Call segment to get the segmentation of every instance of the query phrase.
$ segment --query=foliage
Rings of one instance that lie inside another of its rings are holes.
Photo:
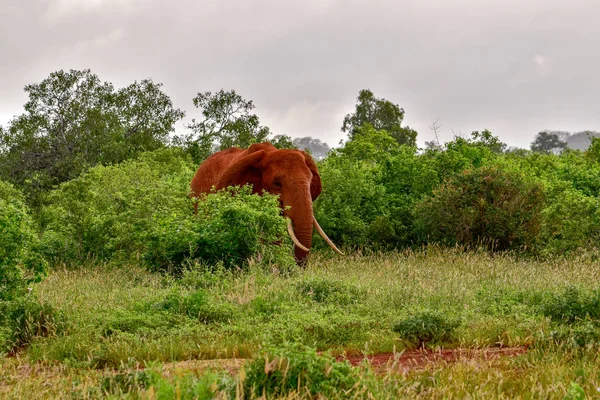
[[[380,162],[400,153],[402,149],[387,132],[376,130],[368,125],[357,129],[354,138],[346,143],[344,147],[334,150],[327,159],[320,163],[319,170],[326,191],[315,201],[315,214],[320,224],[334,242],[343,245],[359,246],[373,243],[372,231],[376,231],[375,235],[384,236],[379,238],[385,241],[394,229],[390,224],[391,219],[386,189],[382,181],[383,172]]]
[[[592,137],[591,139],[591,143],[587,150],[586,150],[584,154],[587,160],[592,161],[590,162],[600,163],[600,137]]]
[[[542,306],[542,310],[543,314],[558,322],[567,323],[573,323],[587,319],[600,320],[600,290],[588,291],[583,291],[574,285],[566,288],[560,293],[553,294],[546,299]]]
[[[541,238],[545,244],[542,252],[548,254],[566,254],[587,249],[599,248],[600,242],[600,201],[598,197],[587,196],[579,190],[558,185],[547,188],[550,198],[547,206],[543,211],[544,223],[542,227]]]
[[[385,158],[398,154],[400,151],[401,147],[387,131],[383,130],[378,130],[368,123],[355,129],[352,140],[348,141],[344,146],[337,151],[344,156],[353,160],[362,160],[374,162],[378,162]]]
[[[177,149],[166,149],[145,153],[135,160],[129,160],[114,166],[96,166],[78,178],[64,184],[49,194],[49,204],[43,211],[44,232],[43,239],[47,256],[57,261],[70,262],[79,262],[91,256],[101,259],[108,259],[112,257],[133,258],[140,255],[146,247],[146,241],[157,215],[167,214],[174,218],[184,219],[193,212],[191,201],[187,197],[189,182],[193,173],[190,162]]]
[[[59,313],[49,304],[40,302],[27,296],[22,297],[8,302],[0,301],[0,353],[6,351],[13,351],[19,348],[23,348],[29,344],[37,337],[48,337],[56,334],[60,332],[64,325],[64,317]]]
[[[313,278],[301,282],[298,286],[299,291],[305,296],[319,303],[329,303],[341,305],[346,305],[358,303],[360,301],[363,294],[357,287],[346,284],[342,281],[319,278]]]
[[[376,98],[371,90],[364,89],[359,91],[354,113],[345,116],[341,130],[348,133],[350,139],[353,139],[354,135],[359,128],[368,123],[377,130],[385,130],[396,140],[398,144],[404,144],[415,147],[416,143],[417,132],[408,127],[401,127],[404,117],[404,110],[396,104],[382,98]]]
[[[316,201],[314,207],[316,217],[324,231],[336,244],[358,246],[369,243],[369,227],[379,217],[385,214],[386,205],[385,188],[379,183],[381,174],[380,168],[372,163],[364,161],[355,161],[345,157],[329,158],[318,167],[325,191]]]
[[[260,357],[245,365],[245,376],[242,383],[244,396],[266,396],[266,398],[287,396],[294,393],[299,394],[307,394],[312,397],[317,396],[329,398],[337,392],[342,391],[348,394],[352,391],[358,391],[360,383],[358,373],[348,362],[336,362],[334,358],[330,356],[317,354],[315,350],[299,344],[290,344],[278,347],[272,347],[263,351]]]
[[[530,248],[534,246],[541,227],[544,202],[544,195],[541,185],[528,180],[521,174],[512,170],[495,167],[482,167],[478,169],[468,170],[449,179],[440,187],[434,190],[432,196],[425,199],[416,205],[415,212],[416,222],[426,241],[442,242],[448,244],[478,245],[485,242],[495,249],[502,250],[520,248]]]
[[[489,130],[486,129],[480,132],[478,131],[472,131],[471,136],[470,143],[477,146],[483,146],[489,148],[492,152],[497,153],[501,153],[506,150],[507,145],[500,141],[498,137],[493,135]]]
[[[208,264],[222,263],[226,268],[243,267],[252,259],[268,264],[273,264],[285,269],[289,268],[293,262],[289,246],[279,246],[287,237],[285,220],[281,216],[277,197],[266,193],[261,196],[253,195],[250,186],[239,188],[230,188],[205,196],[201,196],[197,204],[198,218],[183,218],[172,213],[165,213],[153,216],[153,223],[148,232],[147,241],[147,249],[142,256],[149,264],[162,269],[169,269],[180,264],[185,259],[199,259]]]
[[[120,368],[118,373],[109,375],[102,378],[98,387],[90,388],[88,394],[95,394],[100,393],[118,397],[133,393],[140,394],[145,393],[149,396],[161,399],[172,398],[203,400],[214,399],[217,392],[229,392],[235,383],[229,374],[210,371],[204,371],[199,377],[192,373],[185,373],[166,380],[164,376],[164,367],[157,363],[151,363],[149,367],[143,370],[133,370],[126,365]]]
[[[49,196],[50,204],[44,211],[44,242],[46,255],[56,261],[79,262],[89,257],[108,260],[129,260],[140,258],[152,268],[176,271],[181,268],[185,260],[197,258],[208,264],[222,262],[228,267],[245,265],[251,257],[258,257],[260,253],[266,263],[275,262],[285,266],[288,260],[285,254],[290,249],[272,244],[283,239],[286,227],[275,197],[251,195],[249,186],[232,196],[230,192],[215,193],[198,203],[198,216],[194,215],[193,200],[188,197],[189,185],[193,172],[189,159],[176,149],[165,149],[143,154],[137,159],[108,167],[96,166],[81,177],[63,184]]]
[[[296,149],[297,147],[295,146],[291,137],[286,135],[275,135],[271,140],[270,138],[270,143],[275,147],[279,149]]]
[[[160,90],[162,85],[146,79],[115,91],[111,82],[103,82],[89,70],[71,70],[67,72],[60,69],[39,83],[24,86],[29,99],[25,106],[25,112],[13,119],[0,138],[0,148],[5,150],[0,156],[0,176],[24,189],[31,204],[39,205],[44,192],[58,184],[75,178],[92,166],[116,163],[131,158],[144,151],[160,148],[168,142],[168,134],[174,130],[174,124],[184,116],[183,111],[173,108],[170,98]]]
[[[426,310],[409,316],[397,322],[393,327],[393,331],[397,333],[401,339],[406,341],[410,344],[415,345],[422,346],[426,343],[439,343],[443,341],[447,341],[451,339],[455,330],[461,323],[457,320],[449,319],[447,316],[435,311]]]
[[[234,317],[236,310],[224,304],[220,305],[208,298],[208,293],[204,290],[200,289],[189,293],[181,293],[181,291],[175,291],[171,293],[162,301],[151,306],[155,309],[159,308],[170,312],[176,314],[184,315],[197,320],[203,323],[220,322],[226,322]]]
[[[222,89],[214,93],[209,91],[197,94],[193,101],[194,106],[200,109],[203,117],[199,122],[195,119],[187,126],[192,132],[187,135],[180,136],[177,141],[191,154],[195,162],[199,163],[209,156],[214,150],[223,150],[233,146],[245,148],[252,144],[266,141],[271,133],[269,128],[261,125],[257,115],[250,112],[256,107],[251,100],[247,100],[233,90],[227,91]],[[276,142],[283,140],[285,137],[274,138]],[[285,145],[290,144],[284,140],[281,144]]]
[[[549,338],[551,344],[557,345],[563,348],[571,350],[592,349],[597,348],[600,343],[600,324],[596,321],[585,320],[581,321],[578,321],[571,324],[561,324],[556,326],[550,333]]]
[[[44,274],[47,266],[44,260],[39,255],[39,242],[35,226],[32,220],[22,194],[10,184],[0,181],[0,303],[19,297],[24,293],[27,284],[35,281],[39,281]]]

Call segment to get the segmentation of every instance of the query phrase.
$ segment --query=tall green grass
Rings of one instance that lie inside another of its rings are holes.
[[[431,247],[420,250],[368,255],[353,254],[343,258],[324,253],[314,254],[307,269],[297,269],[284,274],[251,265],[248,271],[234,271],[219,267],[210,271],[194,265],[179,278],[153,273],[137,265],[85,265],[78,269],[54,270],[46,280],[34,287],[33,294],[65,316],[60,334],[33,338],[30,345],[19,353],[19,361],[2,359],[0,380],[17,391],[36,387],[40,375],[51,374],[50,381],[67,379],[82,382],[97,396],[147,396],[152,386],[168,391],[177,387],[189,393],[206,393],[210,396],[248,389],[257,396],[256,381],[247,381],[250,364],[232,377],[218,372],[190,371],[171,376],[148,370],[140,384],[131,373],[165,363],[204,360],[244,358],[250,362],[272,355],[295,357],[284,343],[294,343],[303,350],[291,362],[301,362],[300,370],[330,364],[312,358],[325,351],[332,355],[395,352],[419,348],[481,348],[503,346],[529,346],[527,354],[495,361],[461,362],[446,366],[438,364],[403,375],[391,370],[376,375],[368,367],[348,370],[354,379],[349,393],[358,398],[394,398],[398,396],[436,398],[463,397],[479,392],[479,397],[544,398],[595,392],[600,370],[595,348],[600,341],[599,268],[594,260],[583,257],[557,261],[524,260],[507,255]],[[286,398],[306,398],[315,393],[309,379],[330,379],[318,370],[296,390],[286,389]],[[18,380],[19,365],[47,366],[38,375]],[[330,397],[346,398],[334,382],[328,392]],[[276,392],[279,382],[264,383]],[[111,382],[117,368],[123,376]],[[264,353],[266,344],[275,353]],[[84,395],[79,388],[75,397]],[[56,372],[51,365],[62,366]]]

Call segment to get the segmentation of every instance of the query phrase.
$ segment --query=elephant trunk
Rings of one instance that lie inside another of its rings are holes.
[[[293,227],[294,234],[296,238],[305,249],[303,249],[297,245],[294,246],[294,256],[297,263],[302,266],[306,264],[312,244],[313,224],[313,212],[312,201],[310,196],[310,192],[307,187],[306,193],[293,199],[290,203],[291,209],[288,211]]]

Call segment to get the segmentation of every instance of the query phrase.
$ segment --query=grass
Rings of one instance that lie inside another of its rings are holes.
[[[328,388],[330,397],[369,397],[460,398],[473,396],[487,398],[578,398],[598,396],[600,384],[600,363],[596,351],[600,338],[600,269],[595,261],[586,258],[549,261],[520,260],[513,257],[432,247],[421,251],[366,255],[354,254],[344,258],[316,253],[306,270],[285,274],[254,268],[247,272],[205,271],[199,266],[178,279],[148,272],[136,266],[87,265],[76,270],[54,270],[46,280],[34,287],[34,295],[64,314],[64,328],[55,335],[36,338],[15,357],[0,357],[0,394],[10,392],[13,398],[30,398],[27,393],[36,393],[37,398],[74,397],[151,398],[178,389],[184,398],[210,398],[216,394],[233,393],[249,382],[245,375],[252,366],[227,368],[227,359],[263,360],[265,347],[281,357],[281,347],[289,342],[306,349],[297,354],[290,350],[290,360],[305,365],[329,365],[313,350],[331,355],[394,352],[419,348],[480,348],[502,346],[529,346],[526,354],[490,361],[436,363],[401,375],[392,369],[377,372],[367,367],[352,367],[351,392]],[[279,397],[304,398],[316,384],[308,383],[298,391],[290,390]],[[175,373],[165,373],[164,365],[185,365]],[[315,374],[327,388],[329,375]]]

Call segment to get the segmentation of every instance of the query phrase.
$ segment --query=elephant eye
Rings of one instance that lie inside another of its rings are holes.
[[[274,187],[277,188],[281,188],[281,182],[279,180],[275,180],[273,183]]]

